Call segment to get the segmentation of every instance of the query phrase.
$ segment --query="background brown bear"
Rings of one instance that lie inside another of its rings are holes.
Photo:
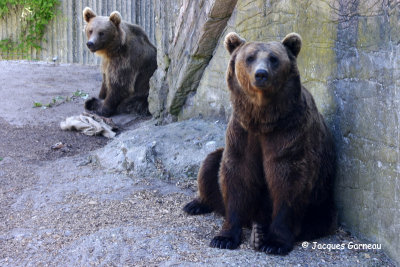
[[[333,181],[335,174],[335,157],[333,140],[325,124],[322,116],[317,109],[312,96],[301,84],[296,60],[301,48],[301,37],[294,33],[287,35],[282,42],[247,42],[235,33],[229,33],[225,39],[225,46],[231,55],[227,73],[227,81],[231,94],[233,112],[226,133],[226,147],[209,154],[203,163],[198,175],[199,197],[186,205],[183,210],[193,215],[215,211],[226,217],[220,233],[211,240],[210,247],[234,249],[240,245],[242,226],[253,226],[251,242],[255,249],[273,254],[286,254],[291,251],[296,240],[310,240],[331,232],[335,228],[336,216],[333,200]]]
[[[156,56],[156,48],[152,45],[144,31],[139,26],[127,23],[122,21],[121,16],[117,11],[112,12],[110,17],[98,16],[87,6],[83,11],[83,17],[87,23],[85,30],[88,39],[87,46],[91,51],[102,57],[102,66],[103,80],[99,96],[104,101],[94,98],[87,100],[85,104],[85,108],[98,114],[104,116],[109,116],[115,113],[129,113],[133,111],[140,113],[148,113],[148,104],[149,80],[157,67]]]

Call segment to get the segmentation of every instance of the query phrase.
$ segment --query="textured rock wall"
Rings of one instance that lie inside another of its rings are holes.
[[[338,10],[339,14],[337,37],[335,44],[336,72],[334,77],[330,81],[330,86],[334,92],[337,109],[334,118],[334,124],[340,155],[337,182],[337,188],[338,204],[342,223],[351,230],[363,236],[381,243],[394,259],[400,262],[400,182],[399,178],[400,166],[399,120],[400,112],[399,76],[400,38],[400,9],[398,1],[353,1],[347,4],[340,5]]]
[[[197,87],[186,88],[185,105],[165,108],[181,120],[201,115],[208,117],[229,117],[231,109],[225,78],[225,73],[229,57],[223,46],[223,38],[227,32],[236,31],[246,39],[262,41],[280,40],[289,32],[297,32],[303,37],[303,45],[298,61],[303,84],[312,92],[319,108],[326,118],[335,135],[339,157],[336,196],[340,223],[352,232],[373,242],[381,243],[383,247],[396,261],[400,262],[400,234],[400,181],[399,177],[400,141],[399,123],[400,119],[399,69],[400,45],[400,2],[392,0],[348,0],[308,1],[283,0],[279,1],[263,0],[242,0],[237,2],[234,10],[218,41],[212,57],[201,76],[192,76],[196,80],[200,79]],[[188,77],[176,75],[169,76],[168,86],[178,83],[185,84],[181,79]],[[174,56],[182,57],[188,51],[184,49],[179,53],[169,53]],[[172,103],[171,92],[171,88],[165,103]],[[181,62],[182,59],[169,58],[170,61]],[[190,34],[185,38],[194,38]]]
[[[153,77],[150,86],[150,112],[156,117],[160,117],[168,113],[174,116],[178,115],[189,94],[195,91],[198,86],[204,70],[212,56],[216,43],[228,20],[235,6],[237,0],[201,0],[197,1],[183,0],[180,3],[180,8],[178,13],[176,9],[176,1],[164,1],[156,0],[156,5],[161,7],[157,12],[157,18],[158,44],[162,41],[162,45],[158,49],[159,60],[161,60],[161,65]],[[161,9],[165,5],[171,5],[170,9]],[[165,43],[166,37],[168,35],[168,43]],[[169,20],[176,17],[174,21]],[[166,33],[163,29],[167,29]]]

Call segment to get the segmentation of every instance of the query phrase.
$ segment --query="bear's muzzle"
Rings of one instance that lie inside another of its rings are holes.
[[[255,81],[254,85],[257,87],[265,87],[267,83],[268,79],[268,71],[264,69],[257,69],[255,73]]]
[[[86,44],[89,49],[91,52],[95,52],[95,45],[92,41],[88,41]]]

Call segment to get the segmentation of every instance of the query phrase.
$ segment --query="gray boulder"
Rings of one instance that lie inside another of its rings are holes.
[[[96,152],[95,158],[97,163],[108,170],[119,172],[125,172],[129,175],[136,177],[155,177],[163,179],[167,179],[196,178],[199,167],[201,163],[208,154],[218,148],[224,146],[226,124],[218,121],[207,121],[194,119],[161,126],[156,126],[154,121],[147,122],[137,129],[125,132],[118,136],[109,144]]]

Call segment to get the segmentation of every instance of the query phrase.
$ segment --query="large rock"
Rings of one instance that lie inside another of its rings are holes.
[[[183,122],[173,123],[163,126],[155,126],[153,121],[147,123],[138,129],[125,132],[120,135],[113,141],[96,153],[96,161],[103,167],[111,171],[123,172],[136,177],[153,177],[161,179],[177,179],[186,178],[195,179],[201,163],[208,154],[218,148],[224,146],[224,141],[226,124],[218,122],[205,121],[201,120],[188,120]]]
[[[183,0],[155,0],[155,23],[156,25],[155,30],[157,53],[157,58],[158,68],[150,80],[149,100],[149,110],[152,115],[157,118],[162,117],[167,113],[165,109],[169,86],[166,77],[170,63],[170,59],[169,55],[170,45],[175,35],[175,22],[180,10]]]

